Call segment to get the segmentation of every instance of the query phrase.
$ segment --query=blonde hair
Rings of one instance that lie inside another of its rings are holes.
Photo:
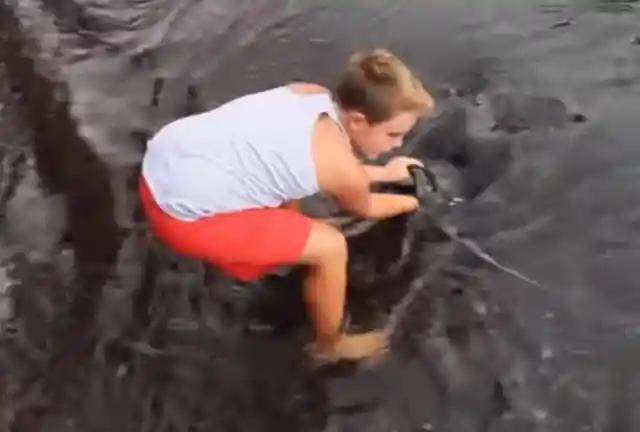
[[[379,123],[389,119],[399,112],[413,112],[421,117],[427,114],[433,109],[434,101],[432,97],[424,88],[421,82],[407,66],[395,55],[385,49],[375,49],[368,52],[357,52],[350,57],[345,71],[335,89],[335,97],[339,105],[344,109],[357,111],[362,113],[369,123]]]

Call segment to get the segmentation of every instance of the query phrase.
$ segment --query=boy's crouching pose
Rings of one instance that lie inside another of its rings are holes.
[[[321,191],[333,197],[347,210],[361,217],[379,219],[413,211],[419,204],[414,197],[370,192],[370,183],[405,181],[409,175],[407,166],[419,162],[405,157],[394,158],[384,167],[363,165],[358,155],[375,156],[398,147],[418,119],[433,109],[433,100],[410,70],[394,55],[383,49],[353,55],[342,78],[333,92],[315,84],[295,83],[240,97],[210,111],[177,120],[165,126],[150,140],[143,162],[139,190],[150,228],[164,243],[178,253],[206,261],[240,280],[251,281],[283,265],[299,264],[307,267],[304,295],[316,335],[311,351],[323,360],[357,359],[377,354],[387,346],[383,333],[377,331],[360,334],[345,334],[341,332],[346,287],[347,247],[344,235],[329,224],[309,218],[295,210],[295,201]]]

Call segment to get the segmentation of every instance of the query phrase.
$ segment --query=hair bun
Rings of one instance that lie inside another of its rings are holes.
[[[397,57],[388,51],[383,49],[377,49],[367,52],[360,52],[353,55],[350,60],[351,65],[359,69],[366,79],[369,81],[382,84],[395,82],[395,78],[394,63],[399,61]]]
[[[334,92],[339,105],[343,109],[356,111],[364,115],[369,123],[375,124],[389,119],[398,112],[411,112],[419,116],[426,115],[433,108],[433,99],[424,88],[421,82],[402,60],[387,50],[378,48],[354,53],[349,58],[346,70],[338,83]]]

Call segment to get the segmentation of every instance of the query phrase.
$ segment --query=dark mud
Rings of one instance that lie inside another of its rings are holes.
[[[577,1],[543,6],[530,1],[432,2],[427,3],[242,1],[198,2],[25,2],[0,4],[0,352],[1,429],[17,431],[444,431],[639,431],[640,419],[634,409],[640,402],[640,321],[637,285],[640,151],[637,145],[640,66],[638,14],[636,2]],[[352,48],[385,44],[410,60],[439,98],[439,113],[419,127],[404,152],[445,161],[459,169],[466,202],[441,221],[479,244],[501,262],[541,282],[537,288],[490,267],[446,236],[422,214],[379,223],[349,239],[353,258],[350,267],[349,327],[366,328],[397,320],[391,356],[373,369],[349,365],[313,371],[305,361],[303,348],[308,329],[299,293],[299,275],[273,276],[253,286],[239,286],[208,267],[175,256],[148,237],[133,189],[146,137],[171,118],[215,106],[232,96],[298,78],[329,83]]]

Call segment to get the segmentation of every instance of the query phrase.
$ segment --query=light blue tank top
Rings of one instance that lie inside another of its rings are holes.
[[[340,122],[330,94],[299,95],[284,86],[238,98],[210,111],[176,120],[160,129],[149,142],[142,163],[142,172],[156,201],[162,209],[176,218],[189,221],[210,215],[260,207],[276,207],[287,201],[315,194],[319,190],[312,151],[311,138],[318,117],[323,113]]]

